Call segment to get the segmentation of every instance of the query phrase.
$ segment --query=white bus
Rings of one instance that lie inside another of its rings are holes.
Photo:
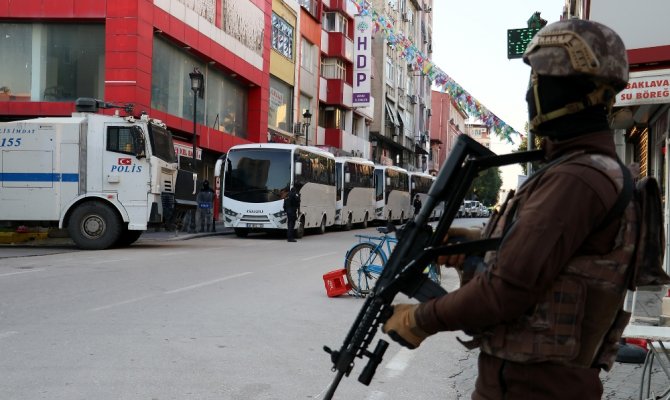
[[[231,147],[225,158],[218,161],[215,171],[216,177],[223,173],[220,217],[226,227],[233,227],[237,236],[244,237],[250,232],[260,231],[287,230],[287,219],[283,207],[283,200],[292,184],[297,186],[302,199],[296,226],[296,237],[302,237],[306,229],[312,228],[319,233],[324,233],[327,227],[334,225],[335,215],[335,158],[333,154],[314,147],[288,144],[255,144],[239,145]]]
[[[420,172],[410,172],[410,190],[412,205],[415,196],[418,194],[422,204],[426,203],[427,194],[429,190],[436,178],[434,176]],[[444,207],[444,202],[440,202],[434,209],[431,215],[431,219],[439,219],[443,213]]]
[[[335,225],[345,229],[350,230],[354,224],[365,229],[368,225],[368,222],[374,220],[375,200],[374,171],[375,167],[373,162],[365,159],[354,157],[336,157],[336,210]]]
[[[407,170],[394,166],[383,166],[377,165],[375,168],[375,219],[383,223],[394,222],[404,223],[413,213],[411,206],[409,187],[409,176]]]

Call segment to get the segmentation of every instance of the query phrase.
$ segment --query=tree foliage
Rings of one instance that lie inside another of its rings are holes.
[[[487,206],[497,205],[499,192],[502,185],[501,168],[489,168],[480,174],[474,181],[470,190],[470,195],[468,198],[479,200],[483,204]]]

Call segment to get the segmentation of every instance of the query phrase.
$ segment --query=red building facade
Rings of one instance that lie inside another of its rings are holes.
[[[196,67],[205,75],[205,92],[196,105],[197,145],[203,152],[201,169],[206,179],[213,160],[234,144],[267,141],[270,45],[272,0],[103,0],[0,0],[0,50],[4,59],[0,64],[0,120],[13,120],[39,116],[69,116],[74,109],[74,100],[79,97],[93,97],[120,104],[133,103],[135,115],[146,111],[150,116],[164,121],[174,134],[182,155],[191,156],[189,149],[193,133],[194,98],[188,74]]]

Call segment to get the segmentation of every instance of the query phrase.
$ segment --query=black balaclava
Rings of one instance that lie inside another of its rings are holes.
[[[575,113],[564,115],[555,119],[544,122],[532,131],[539,136],[544,136],[554,140],[561,140],[573,138],[586,133],[600,131],[609,129],[608,117],[609,113],[607,107],[603,104],[596,104]],[[568,104],[578,102],[586,99],[586,95],[597,87],[593,81],[585,77],[562,77],[538,76],[538,93],[540,100],[540,106],[544,114],[561,108]],[[532,84],[526,95],[529,113],[529,120],[533,119],[537,114]]]

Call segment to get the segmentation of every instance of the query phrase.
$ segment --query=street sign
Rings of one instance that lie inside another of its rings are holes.
[[[529,43],[534,36],[541,28],[521,28],[519,29],[508,29],[507,34],[508,59],[521,58],[527,47]]]

